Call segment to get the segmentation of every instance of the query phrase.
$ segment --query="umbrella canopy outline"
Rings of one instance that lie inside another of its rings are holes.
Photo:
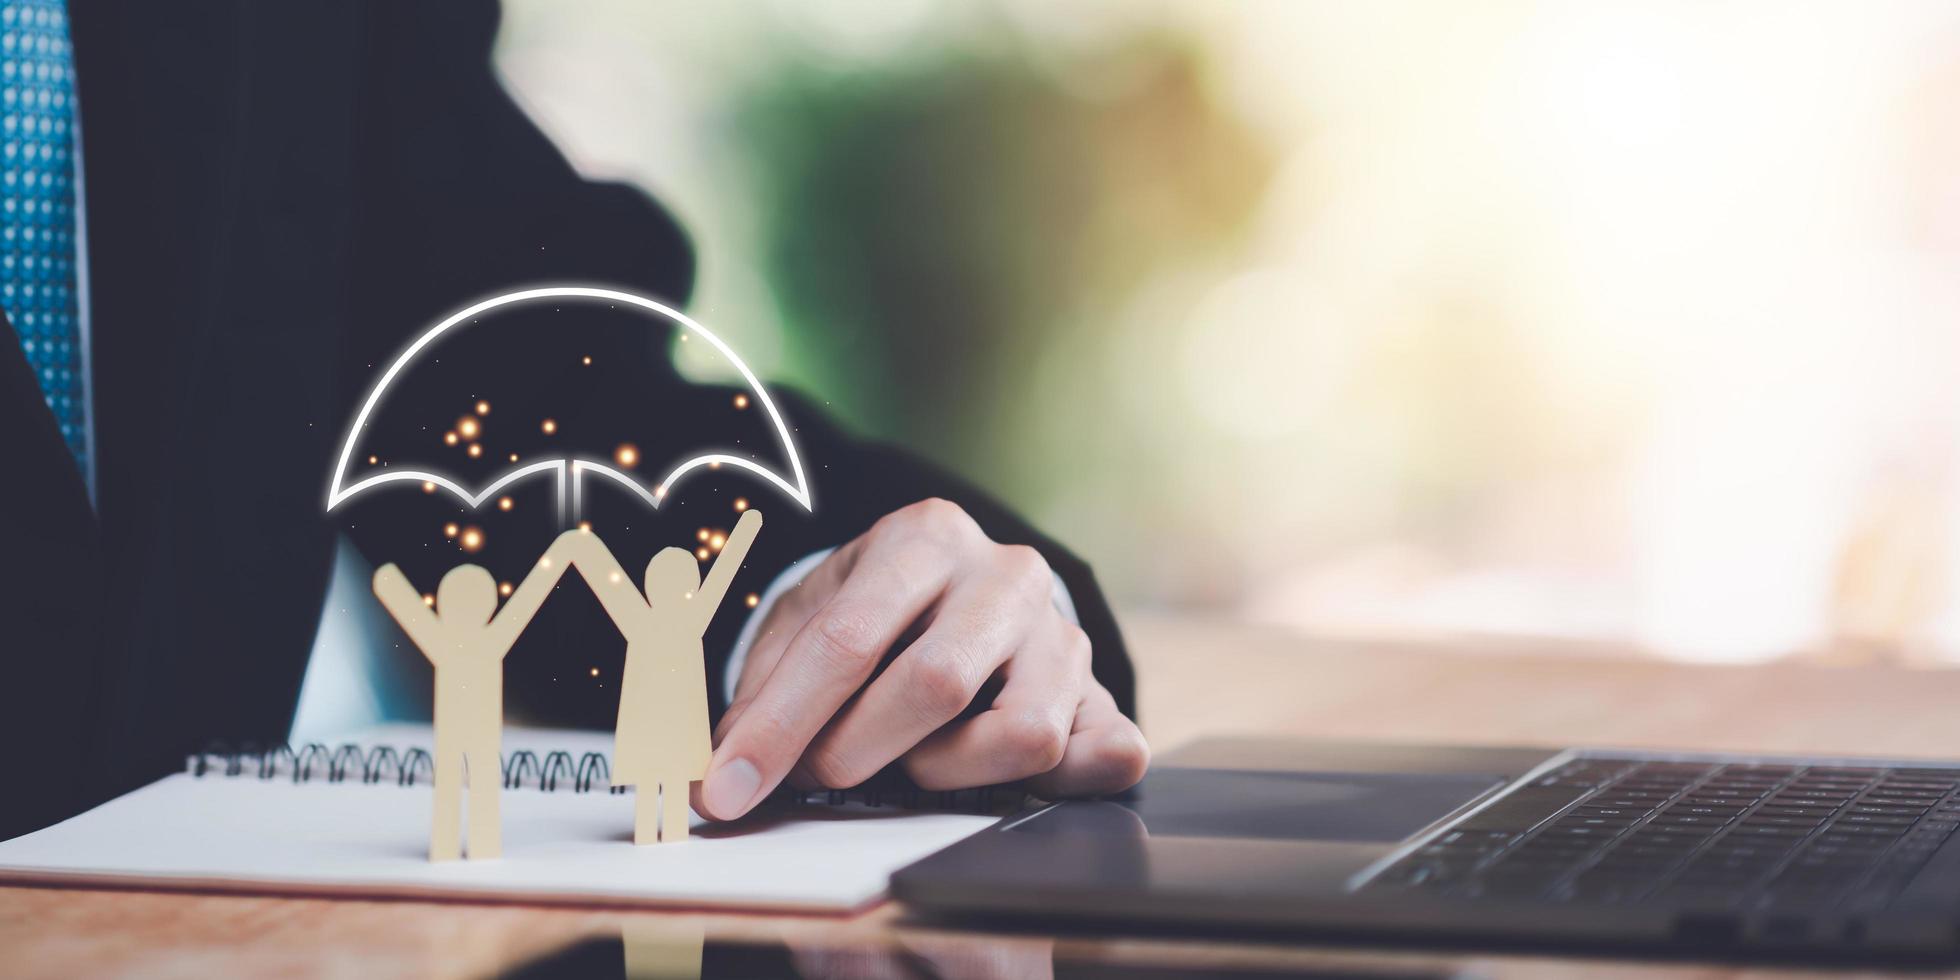
[[[431,327],[405,348],[385,370],[362,403],[341,446],[325,504],[329,512],[358,494],[390,483],[433,484],[475,509],[513,483],[547,472],[554,476],[559,521],[570,520],[578,520],[586,474],[607,478],[629,489],[656,510],[680,478],[698,468],[720,464],[749,470],[774,485],[807,510],[813,510],[812,497],[799,452],[779,409],[752,370],[723,340],[689,316],[654,300],[617,290],[578,286],[548,286],[506,293],[469,306]],[[737,369],[756,401],[768,417],[787,458],[790,474],[787,478],[755,460],[723,452],[703,453],[675,464],[649,491],[639,480],[600,461],[572,456],[534,461],[504,472],[475,493],[446,475],[424,470],[387,470],[348,484],[345,477],[357,442],[374,411],[398,375],[430,344],[454,327],[493,309],[530,301],[566,298],[596,299],[633,306],[663,316],[706,340]]]

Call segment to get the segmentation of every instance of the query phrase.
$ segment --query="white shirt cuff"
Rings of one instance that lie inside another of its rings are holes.
[[[808,575],[835,551],[834,547],[815,552],[793,563],[774,579],[761,595],[756,608],[752,611],[739,633],[727,662],[724,673],[725,703],[732,704],[743,666],[763,621],[775,602],[791,589],[800,585]],[[1072,624],[1079,625],[1079,618],[1070,593],[1060,576],[1051,570],[1052,582],[1051,600],[1057,612]]]

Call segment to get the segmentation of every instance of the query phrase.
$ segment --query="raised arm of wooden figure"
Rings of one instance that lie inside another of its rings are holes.
[[[744,512],[727,538],[718,556],[708,572],[696,597],[698,632],[704,633],[716,610],[721,603],[754,542],[762,524],[762,514],[757,510],[751,509]]]
[[[566,561],[554,559],[549,549],[545,557],[535,564],[519,584],[489,625],[487,636],[501,657],[507,655],[521,632],[535,616],[562,576],[567,566]]]
[[[426,658],[435,663],[443,646],[440,625],[435,615],[396,565],[389,563],[376,570],[373,579],[373,589],[378,599]]]
[[[558,565],[570,565],[575,567],[623,633],[630,636],[652,613],[633,576],[627,573],[597,535],[587,530],[576,529],[562,533],[547,551],[544,559]]]

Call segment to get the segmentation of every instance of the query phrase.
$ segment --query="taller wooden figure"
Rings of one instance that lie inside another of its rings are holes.
[[[444,574],[431,608],[394,563],[376,570],[373,581],[374,593],[434,667],[434,799],[430,860],[450,860],[463,855],[462,795],[466,770],[469,784],[468,855],[472,860],[501,856],[500,805],[503,660],[563,573],[563,565],[547,556],[536,565],[498,612],[496,583],[488,571],[476,565],[462,565]]]
[[[568,555],[628,640],[611,776],[614,786],[636,785],[634,839],[637,844],[686,840],[688,833],[690,783],[704,779],[712,750],[702,637],[759,531],[763,516],[755,509],[743,513],[704,579],[699,576],[696,557],[685,549],[667,548],[654,555],[646,567],[644,597],[607,548],[589,531],[571,531],[560,537],[548,553]]]

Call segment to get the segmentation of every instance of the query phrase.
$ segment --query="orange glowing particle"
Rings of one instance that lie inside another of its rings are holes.
[[[519,457],[517,453],[514,452],[509,454],[509,461],[514,463],[518,461]]]
[[[434,493],[436,489],[436,483],[426,481],[422,484],[422,488],[425,493]]]
[[[620,444],[615,451],[614,458],[620,466],[630,468],[636,465],[639,459],[638,449],[631,444]]]
[[[469,445],[467,452],[469,456],[473,458],[479,458],[482,454],[482,447],[478,443],[473,443]]]
[[[435,601],[435,596],[432,594],[423,594],[422,600],[426,606],[433,608]]]
[[[451,431],[444,434],[443,438],[444,444],[453,446],[459,443],[458,433]]]
[[[697,530],[697,540],[704,543],[709,540],[712,532],[709,528],[704,527]]]
[[[476,418],[465,416],[458,420],[456,431],[465,439],[473,440],[477,438],[481,430]]]
[[[370,455],[368,458],[368,462],[372,465],[378,463],[378,457],[374,455]]]
[[[590,668],[590,676],[595,677],[599,676],[599,668],[595,667]]]
[[[472,553],[480,550],[484,543],[484,536],[481,530],[473,526],[463,529],[458,542],[464,551]]]
[[[499,584],[499,591],[502,596],[508,597],[513,593],[514,589],[512,583],[506,581]]]
[[[480,400],[476,403],[475,410],[479,416],[488,415],[490,411],[490,404],[484,400]]]
[[[720,551],[725,546],[726,538],[724,534],[717,532],[711,536],[708,543],[710,548],[716,551]]]
[[[758,607],[760,598],[758,594],[751,593],[745,598],[745,603],[747,607],[752,609]]]
[[[444,525],[443,529],[444,537],[453,539],[457,537],[461,531],[458,524],[452,522]]]
[[[582,359],[583,364],[587,366],[592,365],[592,357],[589,355],[585,355]]]
[[[590,521],[580,521],[578,525],[579,529],[583,532],[590,532],[592,526]]]
[[[746,393],[737,393],[733,398],[733,404],[735,408],[739,410],[748,408],[749,403],[749,399]]]
[[[734,500],[733,505],[734,510],[739,513],[746,511],[749,507],[749,503],[745,497],[739,497]]]
[[[710,556],[710,552],[707,547],[703,547],[696,550],[697,559],[701,561],[706,561]]]
[[[497,505],[500,510],[508,512],[513,509],[514,505],[512,498],[506,496],[500,498]]]
[[[654,495],[658,498],[664,498],[667,492],[667,489],[664,484],[654,486]]]
[[[718,459],[709,463],[709,468],[712,470],[717,470],[721,468],[721,463]]]
[[[554,419],[546,418],[541,422],[541,429],[544,434],[554,434],[557,429],[557,424]]]

